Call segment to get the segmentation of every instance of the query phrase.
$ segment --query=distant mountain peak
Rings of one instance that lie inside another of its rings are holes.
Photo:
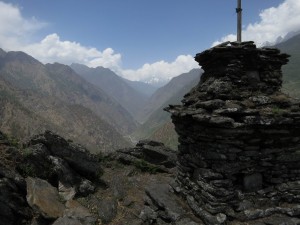
[[[77,63],[72,63],[70,66],[70,67],[75,68],[76,67],[81,68],[85,68],[89,69],[89,67],[83,64]]]
[[[36,59],[29,55],[24,52],[20,51],[10,51],[5,54],[6,61],[18,61],[22,63],[37,64],[43,64],[40,62]]]
[[[92,84],[93,84],[105,91],[109,96],[111,96],[121,105],[133,116],[135,116],[137,112],[141,109],[147,98],[146,96],[131,86],[122,78],[109,69],[102,67],[90,68],[86,66],[78,64],[71,64],[71,68],[83,78]]]
[[[72,68],[78,73],[90,73],[92,72],[107,74],[114,76],[119,76],[116,74],[108,68],[106,68],[101,66],[95,67],[97,68],[92,68],[87,66],[83,64],[77,63],[73,63],[69,66]]]
[[[1,47],[0,49],[0,56],[1,58],[5,56],[7,54]]]

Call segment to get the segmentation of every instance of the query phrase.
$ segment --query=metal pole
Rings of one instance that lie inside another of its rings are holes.
[[[242,15],[241,0],[237,0],[237,6],[236,10],[237,14],[237,42],[241,43],[242,41]]]

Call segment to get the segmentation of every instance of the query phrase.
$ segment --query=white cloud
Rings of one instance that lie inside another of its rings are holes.
[[[21,49],[44,63],[61,62],[59,63],[70,64],[75,62],[84,64],[90,67],[103,66],[101,67],[109,68],[126,79],[138,81],[153,82],[164,82],[168,81],[172,78],[190,70],[199,67],[192,56],[188,55],[182,55],[177,57],[174,61],[170,63],[163,61],[156,62],[152,64],[144,64],[140,69],[134,70],[123,70],[121,66],[121,54],[117,53],[111,48],[106,49],[101,52],[95,48],[86,47],[81,45],[80,43],[60,40],[59,34],[52,34],[45,37],[41,42],[28,45],[22,48]]]
[[[111,48],[107,48],[101,53],[101,57],[97,57],[91,60],[87,63],[87,66],[92,67],[103,66],[101,67],[109,68],[118,73],[120,73],[121,69],[121,54],[115,54],[113,49]]]
[[[55,33],[47,35],[41,42],[30,43],[29,36],[46,25],[46,24],[33,19],[27,19],[22,16],[20,8],[14,5],[5,3],[0,1],[0,46],[6,50],[21,50],[31,55],[44,63],[49,63],[58,62],[66,64],[77,63],[81,63],[91,67],[101,66],[112,69],[113,71],[126,78],[132,80],[151,82],[163,82],[167,81],[173,77],[199,66],[198,66],[191,55],[182,55],[177,57],[174,62],[159,61],[152,64],[144,64],[139,70],[123,70],[121,66],[122,61],[121,54],[115,52],[111,47],[100,51],[96,48],[84,46],[77,42],[65,40],[61,40],[58,34]]]
[[[277,7],[273,7],[263,10],[260,14],[260,21],[253,24],[249,24],[243,31],[243,41],[247,41],[251,40],[255,41],[258,46],[265,44],[266,42],[271,43],[275,43],[277,39],[281,37],[284,38],[288,33],[300,31],[300,0],[286,0]],[[220,43],[227,41],[236,41],[236,34],[230,34],[213,43],[213,46]]]
[[[80,43],[68,41],[62,41],[57,33],[47,35],[44,39],[36,43],[30,43],[30,37],[36,32],[47,25],[46,23],[38,21],[35,18],[27,19],[22,16],[21,11],[19,7],[11,4],[2,2],[0,0],[0,47],[9,51],[14,50],[23,51],[31,55],[44,63],[49,63],[58,62],[66,64],[76,63],[82,63],[92,67],[101,66],[110,68],[116,71],[120,71],[121,55],[114,53],[113,49],[109,48],[102,51],[102,52],[94,48],[82,46]]]
[[[174,61],[170,63],[163,61],[156,62],[152,64],[144,64],[140,69],[136,70],[123,70],[122,73],[124,77],[130,80],[140,81],[157,82],[157,81],[164,82],[169,80],[174,77],[179,75],[185,72],[187,72],[194,68],[199,68],[198,64],[195,62],[194,58],[190,55],[180,55]]]
[[[101,51],[95,48],[84,46],[80,43],[74,41],[62,40],[57,33],[48,35],[39,42],[30,42],[30,36],[48,24],[38,21],[34,18],[28,19],[22,16],[20,8],[14,5],[6,3],[0,1],[0,46],[6,50],[21,50],[26,52],[44,63],[58,62],[68,64],[75,62],[84,64],[91,67],[103,66],[111,69],[120,75],[128,79],[132,80],[148,82],[165,82],[177,75],[199,67],[191,55],[179,55],[173,62],[159,61],[151,64],[147,63],[137,70],[124,70],[122,67],[122,56],[111,48],[107,48]],[[279,35],[283,37],[290,32],[300,30],[300,0],[286,0],[277,7],[273,7],[262,11],[260,14],[260,21],[256,23],[247,25],[243,32],[243,40],[254,40],[259,46],[265,42],[275,42]],[[219,42],[223,42],[227,40],[235,41],[236,37],[233,33],[222,38]]]
[[[118,71],[120,67],[121,59],[121,54],[115,54],[113,49],[109,48],[106,49],[102,52],[94,48],[82,46],[80,43],[68,41],[61,41],[59,36],[56,34],[52,34],[45,37],[41,42],[28,45],[21,49],[44,63],[49,63],[58,62],[66,64],[77,63],[82,63],[92,67],[102,66],[108,68]]]
[[[4,49],[15,50],[19,50],[19,48],[28,42],[28,38],[35,32],[46,25],[46,23],[38,21],[34,18],[28,19],[23,18],[20,11],[18,7],[11,4],[2,2],[0,0],[0,47]]]

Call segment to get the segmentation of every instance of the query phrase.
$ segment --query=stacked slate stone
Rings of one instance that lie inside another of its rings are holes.
[[[172,105],[165,109],[172,114],[172,119],[179,137],[179,143],[177,185],[174,189],[184,195],[193,211],[207,224],[225,224],[231,220],[246,221],[276,215],[295,217],[300,217],[300,112],[299,103],[280,91],[282,80],[281,66],[288,62],[288,55],[282,54],[277,49],[265,48],[257,48],[253,42],[245,42],[241,43],[227,42],[196,55],[195,59],[205,71],[198,85],[185,95],[181,105]]]

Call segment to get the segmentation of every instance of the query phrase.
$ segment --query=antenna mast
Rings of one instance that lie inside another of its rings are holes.
[[[241,0],[237,0],[237,6],[236,10],[237,16],[237,42],[240,43],[242,42],[242,11]]]

